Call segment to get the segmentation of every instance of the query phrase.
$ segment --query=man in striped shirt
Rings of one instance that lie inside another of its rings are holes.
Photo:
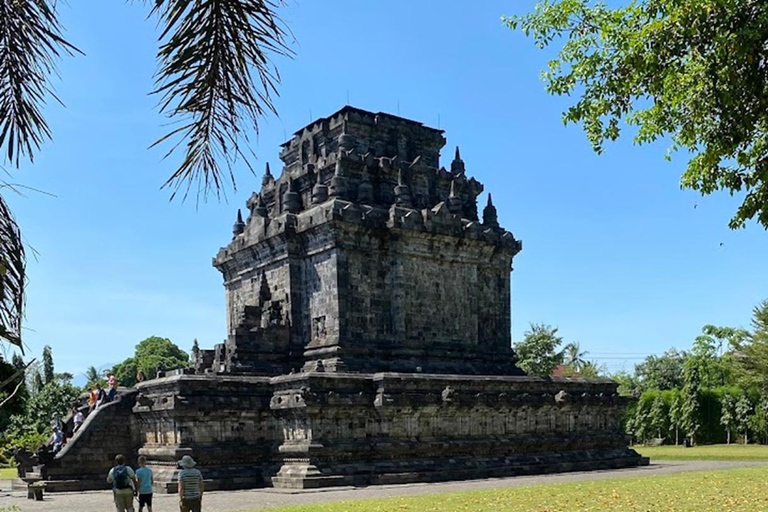
[[[195,468],[196,463],[191,456],[185,454],[179,462],[182,468],[178,474],[178,491],[180,499],[180,512],[201,512],[201,503],[204,490],[203,479],[200,471]]]

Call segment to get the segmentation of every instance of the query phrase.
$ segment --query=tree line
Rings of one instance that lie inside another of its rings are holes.
[[[625,412],[625,429],[637,443],[678,444],[686,442],[697,444],[743,442],[768,443],[768,299],[753,309],[751,329],[706,325],[695,339],[689,351],[668,350],[660,356],[650,355],[631,372],[620,372],[610,376],[619,382],[619,393],[637,399]]]

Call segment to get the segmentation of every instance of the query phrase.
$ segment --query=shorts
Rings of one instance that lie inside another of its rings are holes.
[[[201,497],[194,498],[188,499],[182,498],[180,501],[180,512],[201,512]]]
[[[152,507],[152,498],[153,494],[151,493],[147,493],[149,494],[139,494],[138,496],[139,506],[140,508],[144,506],[151,507]]]
[[[133,510],[133,501],[134,497],[132,489],[122,490],[113,490],[114,500],[117,512],[124,512],[128,510]]]

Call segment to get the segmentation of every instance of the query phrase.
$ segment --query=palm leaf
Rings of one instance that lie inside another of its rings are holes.
[[[80,52],[61,37],[61,27],[56,17],[55,0],[0,0],[0,148],[6,160],[18,167],[22,156],[32,160],[43,142],[52,136],[41,110],[48,95],[58,101],[48,82],[50,75],[56,73],[55,63],[62,53]]]
[[[21,327],[24,305],[25,267],[25,253],[19,228],[4,198],[0,194],[0,341],[4,340],[18,347],[23,351],[21,336]]]
[[[171,143],[167,156],[184,144],[186,153],[179,167],[163,186],[173,188],[172,198],[182,189],[185,199],[193,184],[197,184],[197,198],[206,199],[211,191],[219,197],[226,182],[236,187],[232,166],[241,156],[250,169],[247,132],[251,129],[258,134],[258,119],[269,113],[276,113],[273,101],[280,79],[277,69],[271,63],[272,57],[292,55],[286,43],[288,32],[276,14],[282,0],[153,0],[152,13],[158,16],[161,24],[160,47],[158,54],[159,68],[153,93],[160,97],[160,110],[179,125],[153,144]]]

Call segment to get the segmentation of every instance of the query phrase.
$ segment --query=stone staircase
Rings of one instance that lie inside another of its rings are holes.
[[[133,436],[132,424],[135,420],[131,412],[137,394],[137,390],[127,390],[118,394],[115,401],[102,405],[87,416],[82,426],[68,441],[54,459],[43,466],[36,466],[27,471],[24,481],[38,480],[44,482],[46,491],[51,492],[74,491],[108,489],[106,477],[113,465],[114,457],[118,454],[124,454],[128,463],[134,464],[139,443]]]

